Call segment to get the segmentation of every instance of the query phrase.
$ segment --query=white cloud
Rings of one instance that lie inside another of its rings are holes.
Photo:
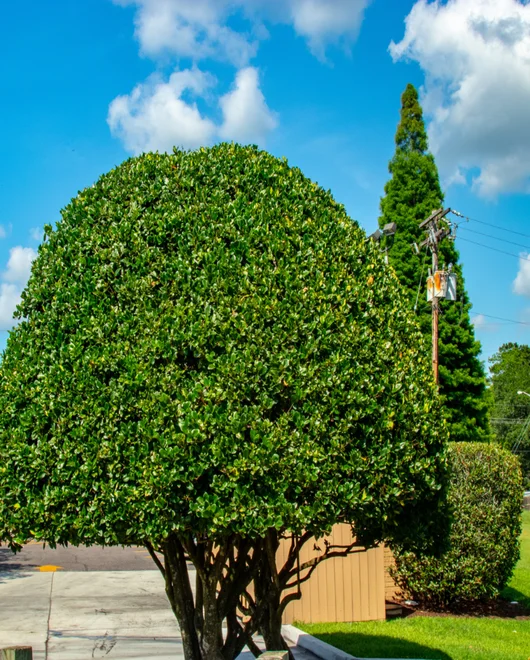
[[[20,284],[25,287],[31,271],[31,266],[33,261],[37,255],[36,251],[29,247],[16,246],[10,249],[10,254],[6,269],[3,274],[3,280],[7,282]]]
[[[476,330],[484,332],[496,332],[499,328],[499,324],[490,321],[482,314],[478,314],[472,318],[471,322]]]
[[[513,290],[516,294],[528,297],[530,297],[530,256],[525,253],[521,253],[519,263],[519,271],[513,283]]]
[[[471,323],[477,328],[482,326],[486,323],[487,323],[486,319],[483,314],[478,314],[472,318]]]
[[[479,173],[472,180],[473,187],[480,196],[494,197],[501,193],[517,191],[530,192],[530,124],[528,117],[530,98],[530,4],[516,0],[450,0],[446,2],[418,0],[406,19],[406,29],[402,42],[390,44],[390,52],[394,60],[409,59],[418,62],[426,75],[423,97],[425,110],[432,120],[429,127],[430,143],[442,172],[447,179],[461,181],[463,172],[469,176],[469,171],[478,169]]]
[[[137,85],[130,95],[119,96],[110,103],[107,121],[113,134],[122,140],[126,149],[135,154],[145,151],[157,150],[164,151],[170,149],[174,146],[188,148],[209,144],[213,139],[215,131],[214,123],[202,115],[195,102],[182,98],[185,93],[196,96],[204,94],[214,81],[211,76],[196,69],[189,69],[174,72],[166,83],[154,77],[145,83]]]
[[[20,301],[22,292],[30,275],[31,265],[37,254],[33,249],[19,246],[10,249],[10,255],[7,264],[6,269],[2,274],[2,281],[0,284],[0,330],[8,330],[13,327],[14,323],[13,316],[15,310]]]
[[[18,286],[14,284],[2,283],[0,286],[0,330],[4,331],[12,328],[14,324],[13,315],[17,306],[20,302],[22,289]]]
[[[202,115],[195,103],[182,96],[187,95],[208,96],[210,87],[215,83],[213,78],[195,68],[174,72],[166,83],[157,78],[137,86],[130,95],[119,96],[110,103],[107,121],[113,134],[122,140],[126,149],[135,154],[150,150],[169,151],[174,147],[193,148],[210,144],[219,138],[243,142],[253,142],[263,145],[268,134],[277,126],[277,116],[268,107],[259,85],[258,70],[248,66],[236,74],[234,89],[219,99],[224,122],[220,126]]]
[[[219,131],[220,138],[246,143],[251,142],[263,144],[268,133],[275,129],[278,123],[276,114],[269,109],[259,85],[258,70],[252,67],[248,67],[237,72],[235,83],[235,88],[220,99],[220,104],[223,115],[223,123]]]
[[[290,0],[292,22],[297,33],[307,39],[311,51],[319,57],[324,57],[326,44],[341,42],[348,44],[356,39],[364,16],[364,11],[371,0]]]
[[[371,0],[113,0],[118,4],[136,6],[135,33],[143,53],[153,57],[169,52],[178,56],[189,57],[195,61],[211,58],[228,61],[240,68],[244,66],[256,55],[259,40],[265,32],[260,29],[263,21],[279,22],[292,24],[297,34],[305,38],[314,54],[322,58],[327,44],[340,42],[347,44],[355,40],[364,16],[364,11]],[[228,25],[231,16],[242,14],[248,18],[251,24],[249,32],[238,32]]]
[[[0,239],[6,238],[7,234],[6,228],[2,225],[0,225]]]
[[[233,3],[228,0],[114,0],[117,4],[138,6],[135,21],[135,33],[143,53],[152,57],[156,57],[166,52],[198,61],[207,58],[226,60],[237,66],[243,66],[256,54],[257,44],[249,35],[238,33],[224,24],[231,9],[241,3]]]
[[[166,82],[157,75],[136,86],[131,93],[116,97],[110,104],[107,121],[113,135],[121,139],[126,149],[134,154],[152,150],[166,151],[174,146],[188,148],[210,144],[219,138],[263,144],[266,137],[278,124],[277,114],[269,109],[260,87],[257,69],[247,65],[257,52],[259,41],[268,37],[266,22],[291,24],[297,34],[306,39],[313,53],[323,59],[327,45],[332,43],[346,46],[356,39],[366,8],[372,0],[113,0],[118,5],[135,7],[135,34],[143,54],[154,58],[181,57],[191,58],[194,68],[175,71]],[[223,116],[222,125],[216,125],[197,104],[195,99],[204,98],[207,90],[213,86],[215,78],[197,69],[197,62],[209,59],[229,62],[238,69],[234,89],[217,100]],[[248,30],[235,30],[232,21],[247,20]]]
[[[44,236],[44,232],[42,228],[40,227],[35,227],[30,229],[30,237],[35,241],[40,242],[43,240]]]

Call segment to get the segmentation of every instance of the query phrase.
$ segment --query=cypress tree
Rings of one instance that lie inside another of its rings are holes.
[[[381,200],[381,215],[379,222],[381,229],[386,223],[395,222],[398,228],[394,235],[382,238],[382,248],[388,251],[389,262],[393,267],[413,306],[417,303],[416,311],[423,333],[431,336],[431,308],[426,299],[426,278],[432,257],[425,247],[417,254],[413,243],[419,245],[426,233],[418,226],[435,209],[442,207],[444,201],[434,157],[428,151],[428,141],[417,91],[410,83],[402,96],[401,116],[395,137],[396,151],[389,164],[390,179],[385,186],[385,195]],[[466,291],[458,252],[452,240],[446,238],[439,244],[439,268],[452,264],[457,277],[457,302],[441,300],[439,324],[439,361],[440,389],[452,440],[457,441],[485,440],[489,437],[484,368],[479,358],[480,344],[475,338],[469,314],[471,305]]]

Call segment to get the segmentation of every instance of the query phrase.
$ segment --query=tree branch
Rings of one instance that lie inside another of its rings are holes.
[[[259,553],[254,550],[251,557],[252,544],[247,540],[243,539],[239,543],[237,551],[237,557],[230,568],[230,576],[226,578],[222,581],[218,598],[220,614],[223,616],[227,610],[237,605],[241,592],[246,590],[247,587],[254,578],[258,569]]]
[[[291,577],[290,573],[294,566],[299,556],[299,552],[303,546],[313,535],[309,532],[304,532],[300,537],[292,536],[291,539],[291,546],[285,563],[279,573],[281,583],[288,581]]]
[[[299,591],[298,591],[293,593],[289,594],[283,598],[280,604],[279,611],[280,616],[284,614],[283,613],[289,603],[296,600],[300,600],[302,596],[301,592]]]
[[[153,547],[150,542],[146,541],[144,544],[150,555],[164,578],[166,578],[166,571],[163,564],[158,557]]]
[[[352,544],[345,546],[329,544],[326,548],[325,552],[321,555],[305,562],[298,568],[290,571],[284,584],[283,589],[289,589],[294,588],[305,582],[309,579],[316,568],[322,562],[335,557],[344,557],[350,554],[361,552],[365,550],[364,546],[358,545],[355,540]],[[300,577],[301,573],[306,570],[310,571],[304,577]],[[287,581],[295,577],[297,578],[292,582]],[[337,547],[341,550],[334,551]]]
[[[188,535],[183,541],[183,545],[190,559],[202,580],[207,580],[207,570],[205,558],[206,554],[205,549],[205,544],[200,542],[196,543],[191,535]]]

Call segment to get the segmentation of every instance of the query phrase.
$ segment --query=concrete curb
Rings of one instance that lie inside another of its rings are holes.
[[[282,634],[287,641],[311,653],[322,660],[386,660],[374,658],[365,659],[353,656],[330,645],[291,625],[284,625],[282,628]],[[399,659],[385,659],[388,660],[401,660]]]
[[[361,660],[336,648],[291,625],[284,625],[282,628],[282,633],[285,639],[293,644],[310,652],[314,655],[323,660]]]

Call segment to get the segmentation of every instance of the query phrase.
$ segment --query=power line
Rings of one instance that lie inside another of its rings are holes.
[[[515,453],[518,449],[521,443],[521,442],[530,426],[530,416],[529,414],[522,429],[517,439],[513,445],[512,446],[512,452]]]
[[[523,248],[530,251],[530,247],[519,243],[498,237],[482,232],[477,231],[461,225],[458,225],[458,228],[469,232],[496,240]]]
[[[526,238],[530,238],[530,234],[528,234],[509,229],[490,223],[473,218],[465,218],[471,221],[479,223],[503,231],[516,235],[518,235]]]
[[[528,238],[530,238],[530,234],[528,234],[505,228],[498,225],[467,216],[464,215],[455,210],[451,210],[451,212],[459,217],[488,226],[495,228],[499,230],[503,231]]]
[[[514,253],[509,252],[478,242],[468,239],[461,237],[460,236],[460,240],[466,241],[466,242],[474,244],[500,253],[514,257],[518,259],[526,260],[530,261],[530,258],[521,257],[521,256]]]
[[[516,254],[509,252],[472,240],[460,237],[464,241],[510,256],[520,259],[530,261],[530,255],[526,258]],[[530,235],[503,228],[496,225],[465,216],[454,210],[448,209],[455,215],[464,219],[479,222],[486,225],[494,227],[498,229],[530,238]],[[475,318],[479,316],[502,321],[507,324],[517,324],[526,326],[530,326],[530,322],[526,322],[480,313],[482,312],[474,312]],[[522,247],[530,250],[529,246],[524,246],[520,244],[464,227],[462,229],[491,238]],[[414,308],[416,312],[424,272],[426,253],[427,255],[427,243],[426,248],[422,262],[422,267],[416,300]],[[497,325],[495,324],[487,324],[490,325]]]
[[[511,325],[514,321],[508,321],[510,322],[505,322],[497,323],[499,322],[484,323],[480,323],[479,328],[488,327],[492,327],[507,326]]]
[[[516,321],[518,320],[509,319],[481,313],[479,312],[472,312],[477,316],[481,316],[511,323],[519,324],[527,326],[530,326],[530,322]]]

